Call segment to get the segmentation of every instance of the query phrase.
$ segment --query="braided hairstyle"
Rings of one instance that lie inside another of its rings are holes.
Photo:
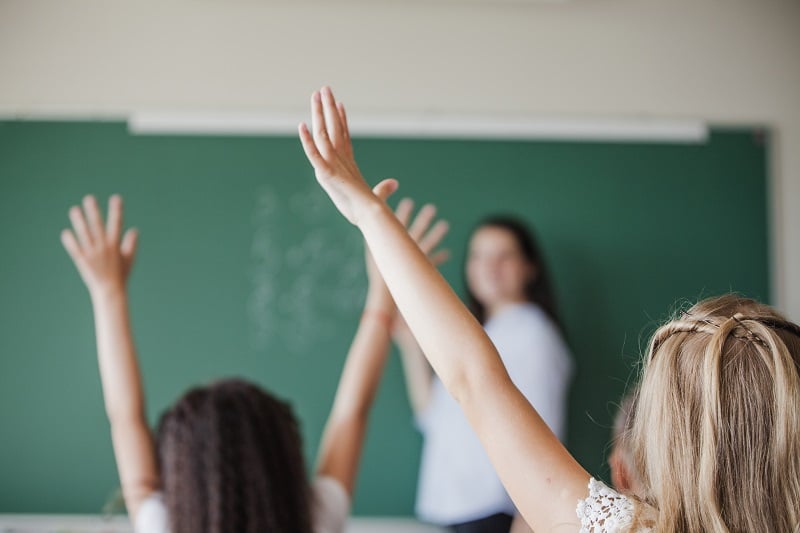
[[[289,405],[275,398],[257,386],[242,380],[230,379],[189,390],[162,416],[157,429],[157,447],[165,500],[169,514],[172,533],[220,533],[234,531],[238,533],[311,533],[310,493],[302,451],[302,444],[297,421]]]
[[[642,499],[659,510],[655,530],[661,532],[750,532],[793,533],[800,530],[800,328],[767,306],[732,294],[700,302],[656,331],[646,354],[630,439],[637,471],[642,474],[644,486]]]

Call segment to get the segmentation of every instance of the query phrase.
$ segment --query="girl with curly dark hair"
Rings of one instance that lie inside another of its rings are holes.
[[[94,311],[99,363],[103,392],[124,499],[136,531],[140,533],[342,533],[349,510],[368,416],[388,352],[395,303],[368,255],[369,288],[361,321],[348,354],[322,440],[314,481],[308,482],[297,421],[289,406],[254,384],[233,378],[188,390],[162,417],[154,440],[146,420],[142,382],[129,319],[126,283],[136,252],[137,232],[131,229],[122,235],[122,198],[112,196],[105,224],[95,198],[86,196],[82,209],[76,205],[68,211],[73,230],[63,230],[61,239],[89,291]],[[384,199],[396,188],[396,182],[388,181],[374,191]]]

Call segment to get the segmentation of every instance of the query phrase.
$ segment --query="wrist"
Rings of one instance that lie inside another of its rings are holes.
[[[109,302],[126,299],[127,295],[127,289],[123,283],[102,283],[94,286],[89,289],[91,299],[95,304],[99,304]]]
[[[395,216],[389,209],[386,203],[373,194],[368,194],[358,201],[356,224],[361,230],[366,224],[370,224],[388,212],[391,216]]]
[[[368,302],[372,302],[386,306],[393,307],[393,299],[386,285],[382,279],[374,281],[370,279],[368,286],[366,300]]]
[[[394,301],[391,295],[385,285],[382,287],[377,287],[370,285],[367,294],[364,305],[364,310],[371,309],[378,310],[394,318],[396,311]]]
[[[361,321],[372,320],[381,324],[387,332],[388,335],[391,331],[394,318],[393,313],[387,311],[387,310],[375,307],[366,306],[361,316]]]

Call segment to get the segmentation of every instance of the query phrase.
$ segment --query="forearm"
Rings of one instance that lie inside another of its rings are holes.
[[[135,351],[129,317],[127,295],[123,287],[117,290],[101,291],[92,294],[96,331],[99,366],[106,411],[111,424],[111,435],[119,474],[126,505],[131,517],[135,518],[140,505],[160,484],[157,463],[151,433],[146,418],[141,378]]]
[[[414,414],[418,416],[425,410],[429,402],[432,383],[432,369],[415,339],[411,338],[396,343],[399,350],[404,372],[408,397]]]
[[[319,475],[334,477],[341,483],[348,493],[352,494],[366,430],[368,417],[388,354],[391,318],[394,309],[390,294],[383,288],[371,289],[368,294],[365,310],[347,356],[331,411],[324,431],[319,454],[317,471]]]
[[[377,289],[371,288],[368,293],[362,317],[347,356],[331,412],[332,417],[366,416],[373,401],[387,357],[390,338],[390,326],[394,311],[393,303],[389,294],[384,288]]]
[[[466,397],[462,407],[470,424],[479,438],[497,473],[515,504],[531,528],[540,531],[576,530],[571,528],[575,523],[575,506],[579,500],[586,497],[589,475],[569,453],[526,399],[506,376],[488,375],[483,380],[481,393]]]
[[[99,366],[106,411],[112,424],[118,421],[131,419],[144,420],[145,416],[144,401],[140,372],[136,356],[130,323],[127,296],[125,288],[92,293]]]

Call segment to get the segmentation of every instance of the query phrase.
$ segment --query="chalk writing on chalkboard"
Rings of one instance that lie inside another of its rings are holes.
[[[251,346],[259,351],[275,345],[284,347],[296,355],[306,354],[313,345],[337,336],[336,319],[358,312],[363,303],[366,286],[363,245],[358,230],[343,222],[319,187],[309,188],[284,198],[266,185],[257,190],[252,217],[253,234],[249,278],[251,287],[248,304],[248,315]]]

